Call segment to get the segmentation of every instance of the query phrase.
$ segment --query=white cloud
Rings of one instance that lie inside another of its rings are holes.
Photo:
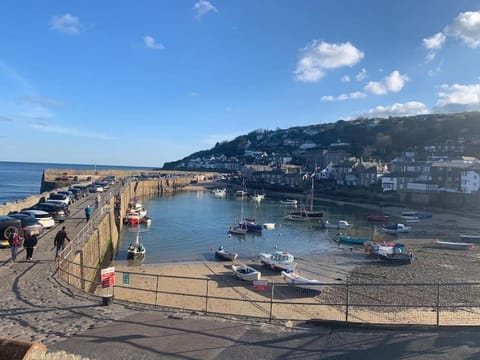
[[[371,81],[364,87],[364,91],[368,92],[375,95],[383,95],[389,92],[398,92],[402,90],[405,84],[409,79],[407,75],[401,74],[398,70],[394,70],[391,74],[385,77],[382,82],[375,81]]]
[[[424,38],[423,41],[423,45],[428,51],[427,56],[426,54],[425,60],[427,63],[432,61],[435,57],[436,56],[436,52],[442,48],[446,40],[446,35],[441,32],[440,32],[428,38]]]
[[[480,44],[480,11],[475,12],[469,11],[468,12],[460,13],[453,21],[450,25],[446,27],[445,32],[450,36],[456,37],[466,43],[469,47],[474,48],[478,47]]]
[[[326,96],[322,96],[321,101],[328,102],[338,101],[342,101],[352,99],[359,99],[367,97],[367,96],[368,95],[363,92],[357,91],[356,92],[352,92],[338,95],[339,96],[329,96],[331,95]]]
[[[401,104],[402,103],[395,103],[390,106],[378,106],[363,113],[358,115],[357,117],[378,118],[387,118],[391,116],[409,116],[423,114],[429,113],[428,112],[426,105],[420,102],[412,101]]]
[[[193,9],[195,13],[195,17],[199,20],[205,15],[206,15],[211,12],[213,12],[218,13],[218,12],[217,8],[208,1],[206,0],[200,0],[195,3]]]
[[[67,13],[67,14],[59,16],[53,16],[50,22],[50,26],[53,30],[70,34],[77,34],[81,32],[83,28],[83,26],[80,22],[79,18]]]
[[[357,81],[361,81],[365,79],[367,77],[367,73],[366,69],[362,68],[362,70],[357,74],[355,78],[356,78]]]
[[[434,108],[434,112],[456,112],[480,110],[480,84],[463,85],[457,84],[450,85],[442,84],[440,93],[438,91],[438,100]]]
[[[33,119],[45,119],[52,118],[54,115],[45,107],[41,105],[37,104],[32,106],[27,110],[25,112],[21,113],[21,116]]]
[[[383,95],[387,93],[387,90],[384,84],[376,81],[370,81],[366,86],[365,84],[364,91],[365,91],[375,95]]]
[[[344,75],[343,77],[342,75],[341,81],[344,82],[350,82],[351,80],[350,76],[348,75]]]
[[[164,48],[164,46],[160,43],[159,43],[151,36],[147,35],[143,37],[143,39],[145,46],[152,49],[156,49],[163,50]]]
[[[295,80],[305,82],[317,82],[325,75],[326,71],[346,66],[352,67],[356,64],[364,57],[364,53],[358,49],[349,42],[337,44],[332,44],[321,41],[315,40],[300,51],[301,55],[294,73]]]

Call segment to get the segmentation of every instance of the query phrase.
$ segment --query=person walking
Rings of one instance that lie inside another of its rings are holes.
[[[101,195],[98,193],[97,193],[95,201],[95,209],[98,209],[99,207],[99,206],[101,199]]]
[[[67,241],[70,242],[70,240],[66,232],[65,227],[64,225],[61,230],[57,232],[57,233],[54,240],[54,247],[56,247],[56,252],[55,259],[59,256],[61,252],[65,247],[65,240],[69,240]]]
[[[31,262],[32,258],[34,249],[38,243],[38,239],[36,235],[33,235],[29,233],[27,233],[24,240],[24,247],[26,250],[26,260]]]
[[[88,205],[85,209],[85,217],[87,222],[89,221],[92,213],[92,208]]]
[[[18,251],[18,249],[21,245],[21,239],[19,235],[17,229],[13,230],[9,237],[8,241],[11,249],[11,258],[13,264],[14,262],[15,264]]]

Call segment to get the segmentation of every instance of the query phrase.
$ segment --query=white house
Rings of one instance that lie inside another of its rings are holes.
[[[462,171],[461,176],[461,191],[468,194],[480,190],[480,172],[472,170],[465,170],[467,171]]]

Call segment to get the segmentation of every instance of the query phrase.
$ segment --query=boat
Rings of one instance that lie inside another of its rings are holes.
[[[138,213],[132,212],[128,212],[124,218],[124,223],[129,225],[132,226],[138,225],[140,223],[141,217]]]
[[[345,220],[340,220],[331,224],[328,220],[324,221],[320,220],[320,223],[323,228],[328,229],[338,229],[336,230],[342,229],[346,229],[350,227],[352,225]]]
[[[238,225],[247,229],[247,231],[254,232],[259,232],[261,233],[263,229],[263,225],[261,224],[257,224],[255,218],[244,218],[240,224]]]
[[[128,204],[127,214],[137,214],[141,217],[145,217],[147,215],[147,211],[143,206],[141,202],[134,200]]]
[[[223,248],[225,247],[221,246],[215,251],[215,255],[218,259],[219,258],[226,260],[231,260],[229,261],[235,260],[238,256],[238,254],[225,249]]]
[[[369,214],[371,215],[367,215],[367,221],[374,222],[387,222],[390,220],[390,216],[386,215],[376,214]]]
[[[320,292],[322,283],[318,280],[314,279],[310,279],[299,275],[297,273],[286,271],[281,271],[281,275],[284,281],[288,284],[294,286],[298,288],[312,290]]]
[[[480,235],[476,235],[460,234],[460,238],[464,241],[468,240],[466,241],[480,242]]]
[[[237,265],[232,265],[232,269],[235,276],[240,279],[245,281],[249,281],[260,280],[261,276],[261,272],[258,271],[252,267],[243,264],[239,264]]]
[[[240,235],[244,235],[247,233],[247,229],[246,227],[242,225],[237,225],[239,226],[231,226],[228,228],[228,232],[229,234]]]
[[[265,194],[259,194],[255,193],[254,195],[251,195],[251,200],[255,201],[260,202],[265,199]]]
[[[237,198],[243,198],[247,196],[248,196],[248,192],[245,184],[245,180],[243,180],[242,183],[242,188],[241,190],[237,190],[236,193],[235,192]]]
[[[366,237],[354,237],[346,235],[339,235],[337,239],[338,242],[343,244],[354,245],[362,245],[368,242],[370,242],[370,238]]]
[[[289,253],[285,251],[277,251],[272,254],[268,253],[262,253],[259,255],[261,263],[266,266],[268,266],[273,270],[279,269],[282,270],[288,270],[292,272],[294,271],[298,263],[294,261],[294,256]]]
[[[146,251],[145,247],[140,243],[139,238],[139,231],[137,231],[137,234],[135,243],[130,243],[130,244],[127,250],[127,257],[130,258],[136,258],[142,256],[144,256]]]
[[[473,250],[474,248],[474,244],[472,243],[459,242],[455,242],[441,241],[437,240],[436,243],[438,247],[450,249],[461,250]]]
[[[298,205],[298,201],[294,199],[287,199],[283,200],[280,200],[280,203],[283,205],[296,206]]]
[[[140,219],[140,224],[141,224],[145,225],[150,226],[152,221],[150,217],[146,216]]]
[[[376,257],[380,253],[384,254],[389,255],[396,253],[401,253],[405,251],[405,245],[400,243],[396,243],[376,244],[369,242],[365,243],[365,252],[367,256],[372,255]]]
[[[383,232],[391,234],[395,234],[409,232],[411,228],[411,227],[405,225],[400,223],[397,224],[383,225],[380,228]]]
[[[275,223],[264,223],[263,226],[265,229],[270,230],[274,229],[275,227]]]
[[[380,253],[376,256],[382,261],[391,264],[399,264],[397,265],[406,264],[410,264],[414,257],[412,253],[406,254],[402,253],[386,254]]]
[[[420,219],[418,215],[418,212],[414,211],[404,211],[403,213],[402,211],[401,218],[406,221],[404,222],[411,223],[417,223],[421,220]]]
[[[226,188],[220,188],[222,189],[217,188],[217,189],[212,190],[212,194],[216,197],[225,197],[226,195]]]
[[[294,213],[292,213],[285,216],[285,218],[286,220],[302,222],[303,221],[310,221],[311,219],[307,216],[304,214],[298,213],[300,214]]]

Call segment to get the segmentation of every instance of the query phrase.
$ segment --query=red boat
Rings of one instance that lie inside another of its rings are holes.
[[[377,215],[373,214],[371,215],[367,215],[367,221],[376,222],[387,222],[390,220],[390,216],[386,215]]]

